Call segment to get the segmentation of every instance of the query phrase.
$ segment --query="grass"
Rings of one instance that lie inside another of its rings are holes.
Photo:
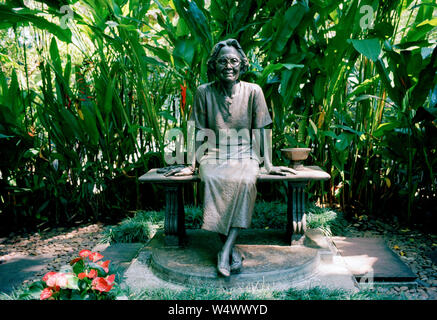
[[[165,288],[156,289],[135,293],[130,293],[126,294],[129,300],[402,300],[406,297],[378,293],[373,290],[362,290],[358,292],[352,292],[340,289],[331,289],[320,287],[315,287],[308,289],[290,289],[282,291],[274,290],[267,288],[256,288],[258,287],[239,289],[228,289],[209,287],[193,287],[178,291]]]
[[[163,228],[164,222],[164,211],[138,211],[135,215],[124,220],[117,225],[108,227],[104,231],[102,242],[117,243],[147,242],[155,234],[158,229]],[[269,202],[259,201],[256,202],[252,220],[251,228],[258,229],[263,229],[267,228],[274,229],[285,229],[287,218],[286,219],[287,205],[280,202]],[[307,225],[309,229],[319,228],[328,235],[339,235],[347,224],[342,214],[328,208],[321,208],[311,204],[307,207]],[[185,206],[185,224],[187,229],[197,229],[201,227],[203,214],[201,207],[189,206]]]
[[[145,243],[155,234],[158,229],[163,228],[164,222],[164,215],[163,211],[137,211],[133,217],[126,218],[117,225],[106,227],[103,232],[103,236],[101,240],[102,243],[129,243],[140,242]]]
[[[146,291],[134,292],[129,289],[121,289],[117,288],[117,296],[127,297],[128,300],[406,300],[405,296],[396,296],[379,293],[374,290],[367,289],[355,292],[339,289],[330,289],[317,286],[309,289],[291,289],[280,291],[261,286],[256,286],[234,289],[217,288],[209,286],[201,286],[197,287],[192,287],[181,290],[174,290],[167,288],[151,289]],[[27,300],[34,299],[28,292],[28,286],[23,286],[8,294],[4,293],[0,293],[0,300]]]

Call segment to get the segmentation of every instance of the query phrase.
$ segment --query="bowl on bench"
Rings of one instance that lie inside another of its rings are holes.
[[[291,160],[291,167],[298,170],[303,168],[303,164],[302,162],[307,159],[310,152],[311,152],[311,148],[284,148],[286,149],[281,149],[281,150],[287,159]]]

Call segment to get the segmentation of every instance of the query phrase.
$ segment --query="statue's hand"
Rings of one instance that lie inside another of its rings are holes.
[[[268,174],[275,175],[280,175],[284,176],[288,174],[297,174],[297,171],[291,168],[283,166],[274,166],[269,169],[271,170],[267,170]]]
[[[164,174],[165,177],[172,176],[187,176],[192,175],[194,174],[194,170],[192,166],[187,166],[189,167],[178,167],[171,170],[165,173]]]

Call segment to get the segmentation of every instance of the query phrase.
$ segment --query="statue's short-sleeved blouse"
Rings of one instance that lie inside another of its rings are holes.
[[[217,132],[221,129],[240,129],[244,128],[251,129],[263,128],[272,122],[261,87],[254,83],[239,81],[236,86],[234,94],[228,101],[221,92],[219,85],[215,82],[206,83],[198,87],[195,97],[191,119],[195,122],[196,128],[201,129],[208,128]]]
[[[237,142],[238,147],[227,153],[226,157],[221,157],[221,151],[228,148],[221,148],[226,142],[220,138],[214,142],[214,146],[200,160],[199,174],[205,186],[204,201],[203,229],[220,233],[227,235],[231,227],[248,228],[250,224],[256,196],[256,180],[259,169],[259,160],[252,151],[251,138],[247,137]],[[262,90],[257,84],[240,81],[236,84],[233,97],[227,98],[222,94],[218,83],[214,82],[201,85],[196,91],[191,118],[197,129],[211,129],[216,135],[220,137],[220,130],[234,129],[240,131],[263,128],[272,122]]]

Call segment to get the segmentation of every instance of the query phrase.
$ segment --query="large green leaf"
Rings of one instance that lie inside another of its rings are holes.
[[[399,121],[391,121],[393,122],[388,122],[380,124],[377,129],[373,132],[373,135],[376,137],[380,137],[384,135],[387,131],[392,131],[396,128],[397,128],[401,126],[401,122]]]
[[[173,52],[173,55],[176,61],[183,65],[185,64],[189,66],[191,66],[193,59],[195,51],[196,46],[196,42],[192,40],[184,39],[177,39],[175,45]]]
[[[271,42],[272,44],[270,54],[271,59],[274,59],[281,55],[287,43],[292,35],[294,31],[301,21],[304,16],[307,11],[308,13],[308,7],[299,2],[293,5],[286,11],[284,16],[281,19],[282,23],[278,26],[276,31]],[[282,15],[282,12],[279,11],[278,14]]]
[[[411,94],[411,100],[410,102],[414,108],[419,108],[417,107],[422,106],[425,100],[429,94],[430,90],[434,87],[435,83],[437,68],[437,45],[433,51],[432,55],[427,65],[420,71],[419,78],[417,83],[414,87]]]
[[[365,56],[374,62],[376,62],[381,54],[381,47],[380,43],[378,39],[374,38],[375,39],[365,39],[363,40],[351,39],[351,41],[355,49],[361,54]]]
[[[195,38],[206,46],[207,52],[211,49],[213,44],[212,42],[212,38],[209,24],[203,12],[202,12],[194,1],[180,0],[174,0],[174,4],[178,13],[184,20],[187,25],[190,29],[193,36]]]
[[[72,34],[69,28],[64,29],[57,25],[48,21],[42,17],[37,15],[42,12],[36,10],[32,10],[25,8],[11,8],[5,5],[0,5],[0,21],[2,21],[2,25],[5,26],[27,25],[30,23],[34,25],[37,28],[45,30],[55,35],[59,40],[70,43]]]

